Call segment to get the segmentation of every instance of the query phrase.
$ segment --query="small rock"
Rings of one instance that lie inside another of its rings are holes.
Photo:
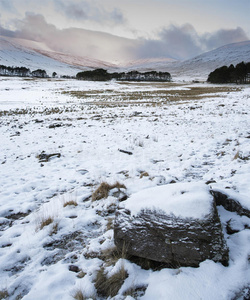
[[[70,265],[69,267],[69,271],[71,271],[77,273],[80,271],[79,267],[75,265]]]
[[[212,179],[209,180],[205,183],[208,185],[212,183],[216,183],[216,181]]]
[[[175,180],[172,180],[168,183],[173,184],[177,183],[176,182]]]
[[[61,126],[63,125],[59,123],[57,123],[49,125],[50,130],[52,128],[62,127]]]
[[[230,235],[240,232],[240,231],[245,229],[244,225],[234,220],[230,219],[231,220],[227,221],[226,230],[229,235]]]
[[[236,212],[238,215],[242,216],[244,215],[250,218],[250,210],[246,207],[245,207],[236,199],[235,199],[225,192],[218,190],[213,189],[212,191],[211,189],[211,194],[214,196],[216,203],[217,206],[221,205],[227,210],[231,212]]]
[[[39,160],[39,162],[47,162],[49,161],[51,157],[55,156],[59,158],[61,157],[61,154],[59,153],[46,154],[43,150],[41,153],[42,154],[37,155],[37,157]]]

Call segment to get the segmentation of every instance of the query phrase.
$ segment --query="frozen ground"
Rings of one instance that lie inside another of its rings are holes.
[[[250,88],[246,86],[221,86],[201,84],[147,83],[88,82],[63,80],[30,80],[1,77],[0,82],[0,123],[1,139],[0,150],[0,298],[33,300],[44,299],[103,299],[96,294],[95,283],[99,271],[103,266],[109,277],[123,268],[128,274],[115,299],[171,299],[180,300],[201,299],[206,300],[243,299],[250,284],[250,220],[219,208],[224,230],[229,219],[240,232],[231,235],[225,234],[230,251],[230,260],[228,268],[208,260],[202,263],[199,268],[163,269],[159,271],[145,270],[123,258],[108,263],[107,253],[114,247],[112,224],[115,208],[118,203],[114,193],[106,199],[91,201],[91,196],[101,182],[113,184],[117,181],[127,187],[121,190],[130,195],[147,188],[172,182],[203,182],[227,192],[249,207],[250,181],[249,165],[250,143],[250,121],[249,114]],[[42,151],[46,154],[57,154],[47,161],[43,161]],[[117,149],[134,153],[129,155]]]

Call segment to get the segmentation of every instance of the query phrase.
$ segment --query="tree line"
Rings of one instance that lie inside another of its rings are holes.
[[[245,62],[241,62],[235,66],[232,63],[228,68],[227,66],[223,66],[214,70],[214,71],[209,74],[207,81],[213,83],[232,83],[243,84],[250,83],[250,62],[246,63]]]
[[[6,76],[10,76],[29,77],[34,77],[43,78],[47,78],[48,76],[45,70],[39,69],[32,71],[28,68],[24,67],[13,67],[2,65],[0,65],[0,75]]]
[[[119,72],[112,73],[108,73],[107,70],[101,69],[94,69],[96,70],[88,71],[83,71],[76,74],[76,78],[81,80],[102,81],[108,81],[114,79],[114,80],[129,81],[170,81],[171,77],[170,73],[166,72],[158,72],[154,71],[146,72],[142,73],[137,71],[132,71],[125,73],[126,72],[117,73]]]

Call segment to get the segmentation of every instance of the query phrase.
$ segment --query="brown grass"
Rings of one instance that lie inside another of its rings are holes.
[[[57,234],[58,230],[58,222],[57,222],[55,223],[54,223],[51,231],[49,235],[51,236],[55,234]]]
[[[121,287],[128,275],[127,271],[123,268],[125,267],[123,265],[118,271],[110,277],[107,276],[103,267],[98,271],[95,283],[95,287],[99,295],[105,297],[113,297],[117,295]]]
[[[107,231],[113,229],[114,229],[114,218],[111,218],[111,217],[107,219],[106,229]]]
[[[77,290],[74,294],[73,297],[74,299],[79,300],[84,300],[85,299],[82,291],[81,290]]]
[[[53,223],[54,219],[51,217],[47,217],[49,218],[43,218],[41,221],[40,226],[40,230],[41,230],[46,226],[51,225],[49,224]]]
[[[106,182],[102,182],[97,189],[93,192],[92,197],[92,201],[101,200],[99,199],[107,198],[109,194],[109,191],[115,188],[118,188],[120,190],[122,188],[126,189],[125,185],[118,182],[115,182],[117,183],[111,185]]]
[[[103,250],[100,256],[98,257],[103,260],[107,266],[115,265],[119,259],[129,259],[130,257],[127,253],[127,248],[125,244],[125,242],[122,248],[123,249],[118,249],[116,246]]]
[[[185,84],[171,83],[165,83],[161,84],[157,83],[149,83],[147,84],[143,83],[144,88],[148,86],[155,88],[153,90],[135,91],[125,91],[127,92],[108,90],[104,91],[100,90],[86,91],[64,91],[63,93],[76,97],[79,99],[88,99],[88,101],[94,98],[96,100],[93,103],[89,102],[89,104],[94,104],[100,106],[114,106],[137,104],[142,104],[161,105],[166,103],[173,102],[193,100],[198,100],[203,98],[216,97],[221,97],[221,93],[233,92],[241,90],[241,87],[229,86],[196,86],[188,85],[188,90],[177,90],[175,89],[171,90],[171,87],[180,87],[185,86]],[[136,83],[135,84],[139,86],[141,85]]]
[[[111,247],[113,248],[109,248],[102,251],[100,258],[105,261],[106,265],[108,266],[115,265],[117,261],[121,258],[121,256],[116,247]]]
[[[90,296],[92,297],[86,296],[85,296],[83,292],[80,288],[76,290],[72,296],[75,300],[85,300],[90,299],[94,300],[97,298],[94,296]]]
[[[9,297],[8,291],[6,290],[1,290],[0,293],[0,299],[8,299]]]
[[[70,206],[77,206],[78,205],[76,201],[72,200],[68,201],[63,204],[63,207]]]
[[[233,160],[237,160],[239,157],[239,152],[238,150],[233,159]]]
[[[250,159],[250,156],[249,155],[245,156],[243,156],[243,154],[239,151],[238,150],[234,157],[234,160],[239,158],[241,160],[246,161]]]
[[[126,249],[124,246],[122,250],[118,250],[116,246],[114,246],[106,249],[100,252],[88,252],[84,253],[85,258],[99,258],[99,259],[104,261],[105,265],[108,266],[115,265],[119,259],[128,259],[131,257],[126,253]]]

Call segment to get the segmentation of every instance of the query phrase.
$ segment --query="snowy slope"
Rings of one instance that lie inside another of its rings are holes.
[[[66,54],[56,52],[52,51],[41,43],[25,40],[9,38],[0,36],[0,64],[8,66],[22,66],[30,68],[32,71],[39,68],[41,69],[45,69],[50,76],[54,71],[59,75],[70,75],[68,76],[76,75],[77,72],[91,68],[110,68],[113,66],[106,63],[98,60],[88,59],[90,58],[77,57]]]
[[[0,295],[5,294],[5,299],[41,300],[48,299],[71,300],[76,293],[81,293],[74,299],[92,299],[103,300],[109,297],[98,297],[94,283],[102,266],[110,277],[124,267],[128,275],[113,300],[155,300],[173,299],[178,300],[214,300],[245,299],[243,293],[250,293],[249,247],[250,243],[250,219],[245,216],[239,216],[220,207],[219,212],[225,236],[230,251],[229,267],[207,260],[202,262],[199,268],[183,267],[176,269],[164,268],[160,271],[146,270],[128,260],[118,258],[111,264],[107,257],[114,247],[112,224],[116,207],[119,203],[115,194],[111,194],[105,199],[91,201],[91,195],[102,181],[112,184],[117,181],[126,186],[125,193],[132,197],[139,192],[175,181],[179,184],[194,185],[207,182],[213,188],[222,190],[241,202],[243,198],[250,207],[249,163],[250,151],[249,86],[219,86],[208,84],[144,83],[94,82],[71,80],[34,80],[0,77],[0,139]],[[179,96],[181,91],[187,92],[191,88],[202,90],[199,98],[181,100]],[[61,153],[46,162],[39,162],[39,153]],[[226,228],[229,221],[238,232],[227,234]],[[120,152],[118,148],[131,151],[132,155]],[[42,228],[43,219],[52,221]],[[167,101],[172,92],[176,99]],[[209,97],[207,89],[214,89]],[[136,289],[142,293],[136,295]]]
[[[188,76],[204,77],[204,75],[206,80],[208,75],[208,74],[215,69],[224,65],[237,64],[243,61],[248,62],[250,61],[250,41],[243,42],[226,45],[211,51],[200,55],[193,58],[180,63],[179,62],[170,66],[172,73],[180,76],[182,74]]]

